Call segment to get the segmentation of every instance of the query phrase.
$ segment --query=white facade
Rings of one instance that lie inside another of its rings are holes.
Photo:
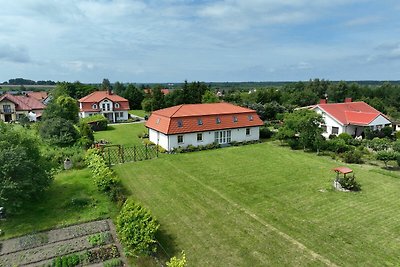
[[[102,112],[104,111],[94,112],[93,111],[87,112],[83,111],[78,113],[80,118],[84,118],[100,114],[107,118],[108,120],[113,122],[124,121],[128,120],[129,116],[128,111],[110,111]]]
[[[322,134],[326,139],[331,135],[338,135],[342,133],[347,133],[353,136],[360,136],[364,132],[364,128],[368,127],[374,130],[380,129],[386,126],[391,125],[391,122],[381,115],[377,116],[370,124],[366,126],[356,125],[344,125],[331,116],[327,113],[317,107],[317,108],[313,109],[319,114],[321,114],[326,124],[322,126],[327,129]]]
[[[190,145],[196,146],[212,144],[212,143],[216,142],[220,144],[227,144],[233,142],[239,142],[248,141],[259,140],[259,127],[257,126],[255,127],[240,128],[209,131],[199,132],[167,135],[157,131],[149,128],[149,140],[154,143],[159,145],[168,151],[170,151],[176,148],[180,147],[184,148]]]

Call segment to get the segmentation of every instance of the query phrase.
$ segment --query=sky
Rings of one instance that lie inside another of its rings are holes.
[[[317,78],[328,80],[400,80],[400,0],[367,1],[363,0],[153,0],[0,0],[0,82],[19,77],[33,80],[80,81],[84,83],[100,83],[105,77],[112,81],[146,83],[155,83],[193,81],[218,82],[252,81],[297,81]]]

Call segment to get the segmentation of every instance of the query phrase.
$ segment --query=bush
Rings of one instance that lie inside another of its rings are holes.
[[[303,148],[300,142],[297,138],[291,138],[286,140],[287,144],[289,145],[292,150],[298,150]]]
[[[346,133],[342,133],[340,134],[336,137],[345,141],[346,143],[350,142],[348,141],[353,139],[353,138],[350,134]]]
[[[186,260],[186,256],[183,250],[181,253],[181,258],[173,257],[168,261],[170,262],[166,262],[166,266],[169,267],[185,267],[187,262]]]
[[[96,115],[80,119],[81,123],[85,123],[89,125],[93,131],[100,131],[107,130],[108,124],[108,120],[103,115],[99,114],[97,115]]]
[[[352,191],[360,191],[361,189],[361,185],[355,180],[355,176],[353,175],[354,176],[347,175],[347,176],[339,178],[339,182],[342,187],[343,188]]]
[[[273,136],[273,132],[267,127],[261,127],[260,130],[260,138],[265,139],[271,138]]]
[[[79,137],[79,134],[72,122],[65,119],[59,118],[54,118],[43,121],[40,126],[39,133],[43,140],[47,141],[52,145],[61,146],[59,147],[71,146],[76,143]]]
[[[343,158],[346,163],[351,163],[362,164],[363,162],[362,156],[363,156],[362,152],[358,150],[350,150],[352,151],[348,151],[343,154]]]
[[[124,200],[125,198],[122,186],[119,180],[115,176],[111,169],[107,165],[100,153],[102,153],[97,149],[88,149],[85,160],[88,167],[91,169],[93,180],[99,191],[106,193],[112,200],[117,201]]]
[[[122,244],[124,245],[128,255],[146,254],[156,251],[156,243],[155,236],[159,227],[158,223],[151,215],[147,209],[135,203],[131,200],[127,200],[124,204],[117,219],[116,226],[118,234]]]
[[[336,152],[337,153],[343,153],[352,149],[352,147],[346,144],[346,143],[343,139],[337,138],[333,139],[331,139],[327,141],[326,148],[327,149],[330,151]]]
[[[391,141],[385,138],[380,138],[376,137],[370,141],[369,142],[369,147],[375,151],[387,150],[391,145]]]
[[[398,159],[399,153],[393,151],[381,150],[382,151],[378,151],[376,155],[376,159],[384,162],[386,168],[388,162],[393,160],[393,161]]]

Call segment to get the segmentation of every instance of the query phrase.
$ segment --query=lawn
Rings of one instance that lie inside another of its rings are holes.
[[[130,123],[128,124],[119,124],[109,125],[107,131],[99,131],[94,133],[96,141],[101,139],[106,140],[112,144],[117,144],[126,146],[141,145],[142,141],[138,136],[139,133],[148,132],[143,123]]]
[[[184,249],[190,266],[322,266],[326,265],[353,266],[371,266],[398,265],[400,261],[400,226],[399,199],[400,175],[365,165],[347,165],[354,169],[363,190],[359,193],[334,192],[330,187],[335,175],[330,169],[343,164],[326,158],[278,146],[272,143],[259,144],[183,154],[167,155],[157,159],[114,166],[115,170],[134,198],[150,209],[162,225],[158,239],[172,257]]]
[[[132,114],[143,118],[146,114],[147,115],[149,114],[143,110],[131,110],[130,109],[129,114]]]
[[[90,173],[88,169],[78,170],[65,171],[57,175],[52,185],[38,200],[26,205],[19,215],[15,215],[2,222],[0,227],[5,233],[3,239],[43,230],[102,218],[115,217],[118,211],[116,205],[111,202],[107,196],[98,192],[91,179]]]

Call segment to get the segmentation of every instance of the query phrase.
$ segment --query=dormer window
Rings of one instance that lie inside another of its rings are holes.
[[[120,104],[118,103],[116,103],[114,104],[115,108],[120,108]]]
[[[180,129],[183,125],[183,121],[182,120],[178,120],[177,123],[177,124]]]
[[[92,109],[97,109],[98,108],[97,104],[93,104],[92,107]]]
[[[216,123],[219,124],[221,123],[221,121],[219,117],[216,117]]]
[[[237,116],[233,116],[233,122],[238,122],[238,120]]]
[[[156,123],[157,124],[161,123],[160,122],[160,118],[157,118]]]
[[[198,119],[197,122],[198,125],[203,125],[202,119]]]
[[[253,115],[248,115],[248,117],[249,121],[253,121]]]

